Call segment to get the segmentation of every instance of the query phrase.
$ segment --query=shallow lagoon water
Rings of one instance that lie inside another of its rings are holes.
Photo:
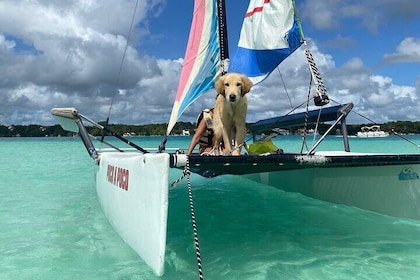
[[[420,279],[420,221],[394,218],[342,205],[336,205],[308,198],[299,194],[288,193],[234,176],[229,176],[206,179],[192,174],[192,183],[204,279]],[[186,180],[182,181],[170,190],[169,218],[166,257],[166,273],[162,278],[156,277],[140,258],[118,237],[103,215],[96,197],[94,176],[96,167],[88,156],[79,138],[0,138],[0,226],[0,279],[199,279],[194,245]],[[418,148],[393,136],[385,139],[349,139],[352,150],[364,151],[418,153]],[[275,143],[286,151],[299,151],[302,145],[296,142],[297,136],[276,137]],[[136,137],[135,141],[143,147],[158,147],[161,137]],[[189,144],[190,137],[170,137],[167,147],[184,148]],[[340,137],[329,137],[320,149],[342,149],[342,143]],[[181,171],[173,170],[169,180],[174,181],[181,175]],[[419,145],[420,136],[406,136]]]

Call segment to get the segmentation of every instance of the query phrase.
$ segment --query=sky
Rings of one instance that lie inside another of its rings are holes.
[[[103,121],[109,116],[110,123],[131,124],[167,123],[172,109],[192,18],[193,0],[19,0],[0,0],[0,125],[26,125],[30,124],[53,125],[58,122],[49,114],[52,107],[76,107],[80,113],[96,121]],[[348,116],[348,123],[381,123],[399,120],[420,121],[420,6],[417,0],[325,0],[321,1],[295,0],[304,33],[331,99],[331,104],[353,102],[355,114]],[[254,86],[248,96],[249,103],[247,123],[284,114],[303,102],[308,94],[310,81],[303,46],[281,64],[264,83]],[[234,54],[248,1],[226,0],[230,56]],[[216,94],[210,91],[187,109],[180,120],[194,122],[198,113],[205,108],[213,106]],[[134,11],[134,26],[129,33]]]

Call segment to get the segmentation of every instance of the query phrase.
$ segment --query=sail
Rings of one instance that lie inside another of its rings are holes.
[[[283,60],[301,46],[303,40],[295,12],[293,0],[251,0],[242,26],[238,47],[234,56],[230,61],[229,72],[236,72],[241,73],[249,77],[255,85],[265,79]]]
[[[169,135],[173,127],[186,108],[205,92],[214,87],[214,82],[221,73],[221,62],[219,40],[217,5],[216,0],[194,0],[194,13],[185,55],[180,77],[179,83],[171,115],[167,129],[167,135]]]

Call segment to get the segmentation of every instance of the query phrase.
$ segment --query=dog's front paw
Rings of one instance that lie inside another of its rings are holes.
[[[240,150],[239,149],[235,149],[232,153],[233,156],[237,156],[240,155]]]
[[[220,155],[220,151],[219,147],[213,147],[212,151],[213,155],[218,156]]]

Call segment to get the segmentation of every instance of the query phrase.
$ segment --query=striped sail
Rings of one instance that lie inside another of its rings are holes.
[[[167,135],[169,135],[175,124],[186,108],[205,92],[214,87],[214,82],[220,74],[221,70],[220,63],[220,55],[217,8],[217,4],[215,0],[195,0],[194,5],[194,13],[189,38],[182,68],[178,87],[171,115],[167,129]]]
[[[238,47],[234,56],[230,61],[229,72],[236,72],[241,73],[247,76],[256,84],[265,79],[281,62],[298,48],[302,43],[301,33],[295,12],[293,0],[251,0],[242,26]]]

